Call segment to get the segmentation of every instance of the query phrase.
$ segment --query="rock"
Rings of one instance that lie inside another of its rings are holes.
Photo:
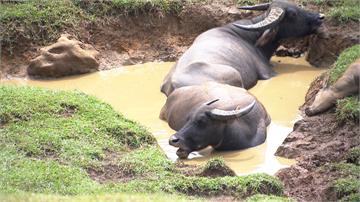
[[[87,73],[97,71],[99,66],[99,63],[96,57],[99,55],[99,52],[95,50],[95,48],[88,44],[83,43],[74,39],[71,39],[69,35],[62,35],[55,44],[45,47],[40,50],[41,55],[30,61],[30,65],[28,66],[27,71],[30,76],[41,77],[59,77]]]

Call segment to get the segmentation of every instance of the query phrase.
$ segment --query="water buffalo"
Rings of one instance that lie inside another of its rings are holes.
[[[273,2],[254,6],[249,6],[239,7],[242,9],[266,11],[262,15],[249,19],[239,20],[221,27],[214,28],[203,33],[197,37],[191,46],[180,58],[165,78],[161,87],[161,91],[168,96],[174,89],[185,86],[193,85],[197,85],[207,81],[214,81],[248,89],[255,85],[258,79],[269,79],[274,73],[269,62],[270,58],[278,47],[280,40],[293,37],[302,37],[317,32],[322,24],[323,15],[304,10],[291,3],[281,0],[274,0]]]
[[[187,158],[190,152],[202,149],[210,145],[217,150],[228,150],[243,149],[255,146],[264,142],[266,138],[266,128],[270,123],[270,117],[261,103],[245,89],[224,84],[212,82],[201,85],[189,86],[176,89],[168,98],[160,114],[160,118],[168,122],[169,126],[178,132],[169,138],[169,144],[179,148],[177,155],[181,158]]]
[[[335,105],[337,99],[340,99],[350,95],[359,94],[360,76],[360,58],[357,61],[350,65],[344,73],[334,84],[329,87],[320,90],[317,94],[311,106],[306,109],[305,112],[308,116],[312,116],[325,111]]]

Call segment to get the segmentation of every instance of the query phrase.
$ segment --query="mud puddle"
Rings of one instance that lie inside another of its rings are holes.
[[[223,156],[228,166],[231,168],[239,175],[257,172],[262,172],[273,174],[279,169],[295,163],[294,161],[274,156],[275,151],[285,138],[292,130],[292,126],[296,119],[300,119],[298,108],[304,101],[305,94],[312,80],[323,71],[312,67],[302,58],[283,58],[273,57],[273,61],[275,65],[275,71],[279,73],[276,77],[266,81],[260,81],[251,91],[264,105],[270,114],[272,119],[272,123],[268,128],[268,137],[266,142],[259,146],[253,148],[240,151],[226,152],[216,152],[209,148],[199,152],[194,152],[189,156],[190,160],[185,161],[190,164],[197,164],[202,163],[214,156]],[[167,124],[158,118],[159,113],[162,106],[165,102],[166,97],[160,93],[160,85],[164,77],[174,63],[146,63],[146,64],[130,66],[126,67],[79,76],[63,78],[63,79],[43,81],[23,79],[13,79],[0,81],[1,84],[10,83],[20,85],[38,86],[53,89],[58,89],[67,90],[76,89],[97,97],[112,105],[117,110],[129,118],[137,121],[149,128],[156,138],[163,149],[170,159],[177,160],[176,149],[168,145],[168,137],[175,132],[169,128]]]

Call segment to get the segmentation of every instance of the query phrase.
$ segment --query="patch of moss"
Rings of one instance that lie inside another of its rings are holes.
[[[353,193],[355,194],[351,194],[342,198],[340,201],[341,202],[359,202],[360,200],[360,193]]]
[[[349,195],[359,193],[360,187],[360,181],[359,179],[351,178],[342,178],[335,181],[334,186],[338,198],[342,198]]]
[[[246,199],[246,202],[293,202],[296,201],[290,198],[276,196],[270,195],[266,195],[258,194],[253,196],[252,196]]]
[[[214,157],[209,160],[204,167],[204,168],[201,174],[203,176],[217,177],[224,176],[234,176],[236,175],[234,171],[229,168],[225,163],[224,159],[221,157]]]
[[[330,164],[328,168],[329,169],[336,172],[339,176],[334,182],[332,186],[333,187],[338,199],[341,199],[341,201],[357,201],[353,199],[355,199],[359,197],[360,185],[360,166],[352,163],[346,163],[346,161],[350,158],[355,158],[359,156],[358,151],[359,153],[359,148],[352,148],[345,157],[345,161],[338,163]]]
[[[354,120],[359,120],[360,108],[359,96],[351,96],[338,100],[337,101],[336,113],[336,117],[339,121]]]
[[[339,162],[341,163],[335,163],[330,165],[332,169],[336,170],[338,172],[344,177],[355,177],[360,178],[360,167],[351,163]]]
[[[355,147],[351,149],[350,150],[347,154],[345,158],[347,163],[351,163],[356,165],[359,166],[360,166],[360,147]]]

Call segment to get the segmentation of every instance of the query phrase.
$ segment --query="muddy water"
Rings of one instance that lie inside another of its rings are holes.
[[[297,59],[289,58],[278,58],[274,57],[273,61],[275,65],[275,69],[279,74],[270,80],[264,81],[260,81],[251,91],[265,106],[272,118],[272,122],[268,129],[268,137],[266,142],[259,146],[253,148],[240,151],[226,152],[216,152],[209,148],[199,152],[194,152],[189,156],[190,160],[185,161],[190,164],[197,164],[202,163],[214,156],[223,156],[227,164],[239,175],[257,172],[265,172],[273,175],[278,169],[294,163],[294,161],[276,157],[273,155],[276,149],[290,131],[295,120],[299,118],[297,109],[304,101],[304,96],[308,88],[311,81],[323,71],[311,67],[301,58]],[[151,132],[155,135],[159,143],[170,159],[176,160],[176,149],[168,145],[167,138],[174,132],[169,128],[165,122],[161,121],[158,117],[161,108],[165,101],[166,97],[159,92],[160,85],[163,78],[169,70],[173,63],[149,63],[145,64],[132,66],[84,75],[55,80],[44,81],[17,79],[2,81],[0,83],[11,83],[21,85],[39,86],[54,89],[62,89],[66,90],[77,89],[89,94],[96,96],[101,99],[110,104],[117,110],[129,118],[136,120],[149,128]]]

